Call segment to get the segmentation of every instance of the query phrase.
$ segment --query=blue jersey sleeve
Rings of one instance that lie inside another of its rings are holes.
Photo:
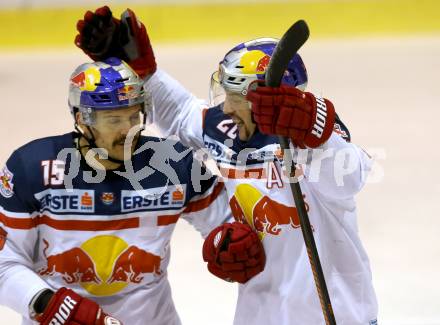
[[[35,200],[32,194],[32,187],[29,181],[31,179],[27,174],[29,170],[33,170],[34,166],[31,166],[27,169],[24,164],[24,160],[19,151],[15,151],[8,160],[5,166],[0,170],[0,207],[5,210],[16,213],[28,213],[30,214],[36,210]]]
[[[186,206],[182,216],[186,220],[196,228],[201,233],[203,237],[206,237],[210,231],[219,225],[232,219],[232,215],[229,207],[227,195],[223,182],[207,168],[203,161],[196,158],[191,151],[185,159],[184,170],[188,172],[186,180],[187,188],[188,189]]]
[[[28,175],[29,171],[35,172],[34,167],[25,165],[25,160],[18,149],[11,156],[0,172],[0,304],[10,307],[24,316],[28,316],[28,305],[33,296],[39,291],[48,287],[47,283],[38,276],[32,269],[38,236],[38,232],[35,221],[38,216],[35,209],[30,179]]]

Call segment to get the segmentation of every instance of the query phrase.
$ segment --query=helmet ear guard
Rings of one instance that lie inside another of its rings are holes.
[[[240,43],[228,52],[220,63],[218,71],[213,74],[211,78],[210,93],[210,101],[211,105],[218,105],[224,98],[226,92],[233,92],[246,96],[250,84],[256,80],[264,80],[265,72],[279,39],[271,38],[259,38],[244,43]],[[296,87],[302,90],[306,88],[308,78],[305,66],[299,54],[296,54],[289,63],[282,80],[282,83]]]
[[[80,122],[88,126],[93,126],[96,122],[96,113],[92,108],[88,107],[80,107],[78,110],[78,111],[80,115]]]

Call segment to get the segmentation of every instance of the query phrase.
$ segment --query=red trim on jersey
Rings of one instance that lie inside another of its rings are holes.
[[[46,225],[58,230],[98,231],[127,229],[134,228],[138,228],[140,223],[139,217],[128,218],[119,220],[60,220],[54,219],[46,215],[42,215],[35,218],[13,218],[0,213],[0,221],[7,227],[15,229],[31,229],[39,225]],[[218,183],[214,188],[211,194],[199,200],[188,203],[183,213],[188,213],[201,211],[210,205],[218,196],[224,188],[224,183]],[[158,216],[157,223],[158,226],[165,226],[171,224],[176,223],[180,215],[181,214],[171,215]]]
[[[4,226],[11,228],[18,229],[30,229],[35,227],[36,226],[35,221],[35,219],[31,218],[19,218],[9,217],[1,213],[0,214],[0,222],[2,222]]]
[[[43,215],[38,217],[36,221],[38,225],[43,224],[51,227],[58,230],[69,230],[92,231],[117,230],[135,228],[139,228],[139,217],[136,217],[118,220],[57,220],[45,215]]]
[[[210,205],[218,196],[224,188],[224,184],[219,182],[214,188],[211,194],[208,196],[202,199],[195,201],[189,202],[183,213],[186,213],[197,212],[204,209]]]
[[[219,167],[222,176],[226,178],[233,179],[265,179],[267,178],[266,171],[264,168],[257,168],[244,170],[231,168],[227,168]]]
[[[157,221],[157,226],[166,226],[172,224],[177,223],[178,220],[180,216],[180,214],[176,214],[178,215],[168,215],[158,216]]]
[[[45,215],[39,216],[35,218],[13,218],[0,213],[0,221],[7,227],[15,229],[31,229],[39,225],[46,225],[58,230],[68,230],[91,231],[115,230],[137,228],[139,227],[139,217],[136,217],[118,220],[57,220]]]

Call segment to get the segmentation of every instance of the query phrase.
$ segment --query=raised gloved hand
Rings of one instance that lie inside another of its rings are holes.
[[[257,234],[253,231],[251,227],[245,224],[236,222],[232,223],[226,223],[212,230],[205,240],[203,247],[203,260],[208,263],[208,270],[216,276],[227,281],[234,282],[244,283],[256,275],[264,270],[265,262],[265,255],[263,246]]]
[[[53,325],[57,324],[72,325],[106,325],[110,324],[115,325],[122,325],[122,322],[104,313],[100,306],[93,301],[82,297],[72,290],[62,287],[52,296],[43,313],[38,315],[35,319],[42,325]]]
[[[303,148],[307,147],[311,148],[315,148],[326,142],[332,133],[335,119],[335,112],[333,104],[328,99],[318,98],[308,92],[304,92],[292,86],[281,86],[276,88],[263,86],[259,83],[251,86],[246,97],[252,104],[253,118],[261,132],[267,134],[289,137],[296,146]]]
[[[137,18],[134,12],[129,9],[123,12],[120,19],[113,17],[112,13],[108,6],[104,6],[95,10],[95,12],[87,11],[84,16],[84,19],[77,22],[77,29],[79,33],[76,37],[74,42],[80,48],[90,57],[95,61],[101,61],[110,57],[116,57],[125,61],[142,77],[152,74],[156,71],[157,66],[151,44],[145,27]]]

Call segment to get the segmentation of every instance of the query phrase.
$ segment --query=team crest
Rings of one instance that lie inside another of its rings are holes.
[[[0,171],[0,194],[6,198],[9,198],[13,196],[13,190],[14,184],[12,183],[13,175],[8,169],[6,166]]]
[[[115,196],[113,192],[103,192],[101,195],[101,201],[106,205],[110,205],[114,202]]]

